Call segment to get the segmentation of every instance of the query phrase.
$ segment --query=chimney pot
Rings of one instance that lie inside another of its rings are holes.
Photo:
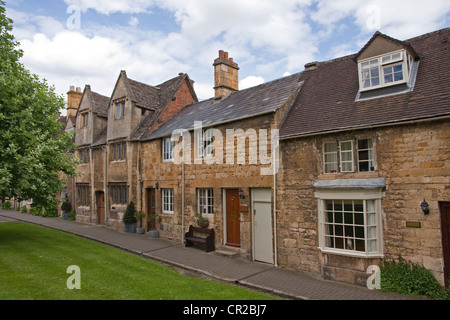
[[[75,86],[71,85],[73,86],[70,86],[69,90],[71,91],[75,91]]]
[[[179,73],[179,76],[183,76],[185,74],[183,73]]]
[[[223,50],[219,50],[219,58],[224,58],[224,51]]]
[[[234,62],[233,58],[232,57],[230,58],[229,59],[230,62]]]
[[[228,60],[229,53],[228,52],[224,52],[224,58]]]

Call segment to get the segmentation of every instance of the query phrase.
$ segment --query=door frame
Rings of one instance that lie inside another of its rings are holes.
[[[258,203],[269,204],[270,206],[269,212],[270,216],[270,231],[271,247],[272,257],[271,261],[261,261],[266,263],[275,264],[274,237],[274,225],[272,212],[273,212],[272,208],[273,204],[272,199],[272,188],[251,188],[251,211],[252,217],[251,221],[252,229],[252,257],[253,261],[259,261],[261,260],[256,260],[255,254],[256,252],[256,229],[257,227],[255,223],[256,208],[255,204]],[[259,195],[259,198],[256,192],[264,190],[267,194],[263,195],[265,196]],[[269,231],[268,229],[264,231]]]
[[[105,198],[106,196],[104,191],[100,190],[98,191],[96,191],[96,202],[97,220],[97,224],[101,225],[105,225],[106,223],[106,203]],[[102,194],[103,198],[103,221],[101,222],[100,216],[100,212],[99,207],[100,209],[99,202],[99,198]]]
[[[441,224],[441,235],[442,241],[443,259],[443,263],[444,283],[447,288],[449,284],[448,278],[450,277],[450,214],[445,215],[445,210],[450,210],[450,202],[439,202],[439,208]]]
[[[157,208],[156,201],[156,189],[152,187],[150,187],[145,189],[146,191],[146,208],[145,210],[148,217],[151,213],[152,215],[152,208],[154,209],[154,213],[156,214],[156,206]],[[154,207],[152,207],[152,203],[151,195],[153,192],[154,200]],[[147,218],[147,227],[149,231],[150,229],[150,222]],[[155,228],[156,228],[156,226],[152,226]]]
[[[227,237],[228,237],[227,233],[228,229],[227,222],[227,200],[226,202],[227,194],[227,190],[239,190],[239,188],[223,188],[222,191],[223,214],[223,244],[225,245],[229,245]],[[239,239],[241,242],[241,230],[239,233]],[[240,222],[240,211],[239,213],[239,224]],[[240,198],[238,198],[239,200],[239,205],[240,203]],[[239,247],[242,246],[240,242]]]

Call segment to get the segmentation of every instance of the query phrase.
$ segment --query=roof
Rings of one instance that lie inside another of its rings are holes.
[[[192,96],[196,102],[198,101],[195,92],[192,87],[192,82],[187,74],[180,73],[179,76],[162,83],[154,87],[147,85],[128,79],[128,80],[133,91],[133,95],[136,100],[135,102],[137,106],[145,108],[150,111],[146,117],[131,135],[131,140],[137,140],[146,135],[148,131],[159,117],[175,96],[184,81],[190,84],[189,86]]]
[[[357,58],[360,53],[324,62],[318,63],[317,68],[303,72],[300,78],[304,83],[302,90],[287,116],[280,130],[280,138],[284,139],[301,136],[370,127],[416,120],[431,119],[439,117],[450,116],[450,48],[449,43],[450,27],[401,42],[402,44],[410,46],[420,58],[414,88],[405,93],[381,96],[377,98],[362,100],[357,99],[359,88]],[[385,36],[378,33],[374,36]]]
[[[194,130],[194,122],[201,121],[203,127],[211,127],[222,123],[234,121],[274,112],[284,105],[289,99],[301,86],[300,77],[300,73],[299,73],[254,87],[231,93],[227,98],[217,102],[213,98],[193,104],[184,108],[170,120],[164,124],[157,130],[143,138],[143,140],[151,140],[171,135],[173,131],[179,129]]]

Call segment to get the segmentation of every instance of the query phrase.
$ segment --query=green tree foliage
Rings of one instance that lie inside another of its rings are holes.
[[[19,61],[23,54],[21,50],[17,49],[18,44],[11,33],[12,29],[12,20],[5,16],[5,3],[0,0],[0,197],[15,197],[19,199],[28,199],[33,198],[37,205],[54,207],[56,203],[55,194],[61,190],[63,182],[60,178],[61,172],[72,176],[75,172],[75,163],[70,153],[73,149],[72,136],[62,131],[62,123],[58,121],[60,112],[65,104],[63,98],[56,95],[54,88],[49,86],[45,80],[41,80],[35,75],[30,73]]]

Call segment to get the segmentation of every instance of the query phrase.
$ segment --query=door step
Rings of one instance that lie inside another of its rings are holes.
[[[238,248],[223,247],[219,249],[214,251],[215,255],[216,254],[230,258],[234,258],[239,256],[239,248]]]

